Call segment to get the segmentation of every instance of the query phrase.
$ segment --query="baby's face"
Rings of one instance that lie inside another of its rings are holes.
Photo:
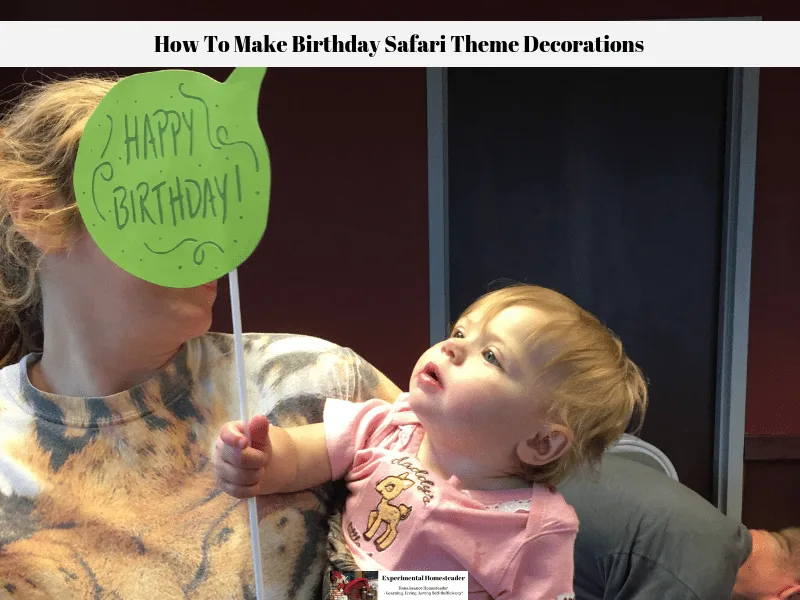
[[[489,323],[485,323],[482,312],[476,311],[461,319],[456,325],[450,338],[432,347],[421,356],[413,371],[409,387],[409,403],[428,431],[443,433],[437,437],[448,440],[449,450],[486,462],[486,466],[501,468],[503,463],[511,461],[518,443],[539,432],[546,433],[544,418],[546,406],[536,398],[536,380],[538,372],[534,361],[525,347],[526,338],[545,322],[547,317],[539,311],[525,306],[512,306],[497,314]]]

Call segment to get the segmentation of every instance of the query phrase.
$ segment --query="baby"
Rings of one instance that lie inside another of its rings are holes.
[[[414,368],[408,390],[392,404],[377,399],[362,403],[328,400],[322,423],[286,429],[271,426],[262,415],[250,420],[251,445],[241,421],[223,425],[216,447],[217,482],[221,490],[238,498],[302,490],[344,477],[349,491],[343,516],[343,530],[356,564],[363,570],[468,570],[470,598],[573,599],[573,546],[578,527],[576,514],[553,487],[582,465],[596,465],[605,449],[624,432],[634,413],[643,414],[647,400],[646,385],[638,368],[624,354],[621,342],[595,318],[563,295],[545,288],[519,284],[485,295],[468,308],[456,323],[450,338],[425,351]]]

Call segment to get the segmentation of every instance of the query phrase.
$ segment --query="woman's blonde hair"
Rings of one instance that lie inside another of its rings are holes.
[[[529,285],[514,285],[482,296],[463,312],[462,317],[477,310],[482,312],[482,321],[486,323],[503,310],[512,306],[526,306],[546,314],[546,323],[531,334],[526,345],[539,369],[537,381],[543,382],[542,390],[550,402],[548,417],[552,422],[568,427],[575,438],[569,450],[562,458],[546,465],[534,467],[520,463],[520,475],[533,482],[554,486],[581,467],[593,468],[598,465],[606,448],[620,438],[635,416],[638,420],[636,431],[640,427],[647,405],[647,386],[640,370],[627,356],[619,339],[595,317],[565,296],[551,289]]]
[[[37,275],[42,252],[29,239],[34,232],[37,239],[47,240],[47,250],[66,250],[69,246],[71,237],[81,223],[73,192],[72,175],[80,138],[89,117],[117,79],[105,77],[81,77],[31,85],[0,117],[0,273],[0,344],[3,350],[0,367],[15,362],[27,353],[41,348],[41,294]]]

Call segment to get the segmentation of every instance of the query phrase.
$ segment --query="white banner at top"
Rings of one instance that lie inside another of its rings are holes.
[[[800,66],[800,22],[741,20],[498,22],[312,22],[283,21],[263,22],[87,22],[0,22],[0,66],[123,68],[271,66],[481,67],[781,67]]]

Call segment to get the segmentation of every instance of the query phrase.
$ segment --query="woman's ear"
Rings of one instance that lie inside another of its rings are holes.
[[[63,236],[57,238],[52,228],[43,225],[44,220],[54,204],[52,197],[44,197],[24,196],[9,206],[10,216],[16,227],[17,231],[43,254],[64,250],[64,243]]]
[[[572,444],[574,437],[572,432],[566,427],[552,424],[547,432],[539,432],[534,435],[520,441],[517,447],[517,456],[523,463],[533,466],[541,466],[559,459],[568,451]]]

